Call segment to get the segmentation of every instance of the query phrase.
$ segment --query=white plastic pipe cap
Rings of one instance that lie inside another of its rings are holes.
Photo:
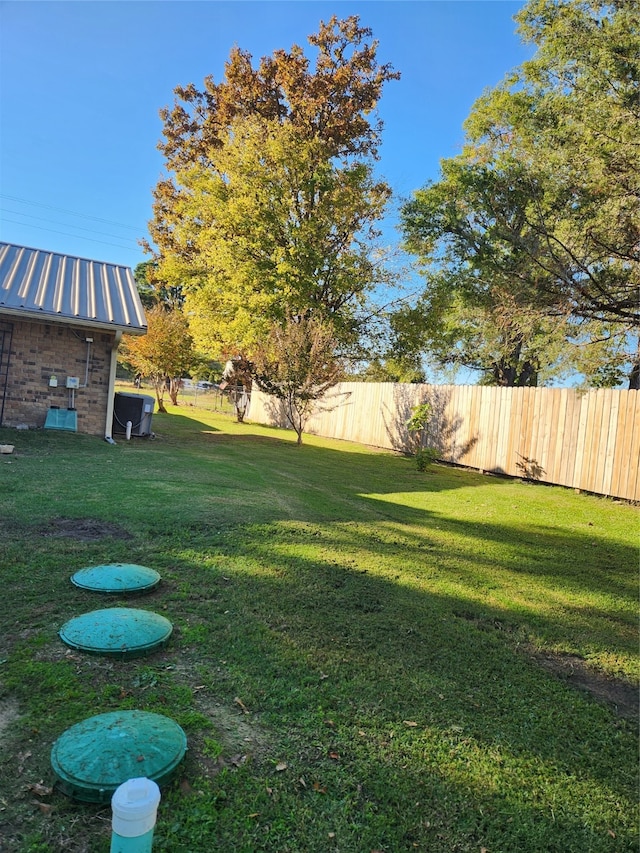
[[[142,836],[155,826],[158,806],[161,798],[159,786],[152,780],[143,777],[128,780],[117,788],[112,797],[112,831],[121,837],[130,838]]]

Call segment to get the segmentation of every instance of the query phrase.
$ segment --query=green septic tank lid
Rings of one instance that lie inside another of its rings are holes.
[[[59,631],[59,635],[63,642],[72,648],[92,653],[116,656],[123,658],[140,656],[157,648],[167,642],[173,630],[171,622],[163,616],[147,610],[119,607],[92,611],[69,620]]]
[[[83,589],[106,593],[120,593],[138,591],[146,591],[155,587],[161,580],[160,574],[153,569],[143,566],[131,564],[116,563],[85,568],[76,572],[71,578],[73,584]]]
[[[109,802],[115,790],[130,778],[146,777],[161,785],[167,782],[185,754],[187,747],[186,735],[179,725],[164,715],[134,710],[104,713],[85,720],[73,726],[61,735],[54,744],[51,753],[51,765],[64,793],[78,800],[99,803]]]

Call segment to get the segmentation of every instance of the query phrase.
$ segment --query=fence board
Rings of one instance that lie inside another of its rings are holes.
[[[609,420],[607,434],[607,445],[606,449],[603,473],[602,494],[608,495],[612,494],[612,483],[614,471],[614,462],[620,397],[612,389],[611,394],[609,410]]]
[[[511,405],[508,409],[509,413],[509,425],[507,437],[505,465],[505,470],[508,474],[515,470],[515,466],[519,435],[519,426],[522,415],[523,397],[523,388],[515,388]]]
[[[459,429],[460,441],[460,447],[456,456],[452,461],[473,467],[475,459],[475,446],[474,409],[475,397],[472,395],[470,386],[464,386],[455,391],[454,398],[459,407],[459,411],[466,412],[467,416],[462,418]]]
[[[456,419],[454,395],[448,390],[447,404],[445,410],[445,420],[448,426],[448,438],[445,443],[446,446],[443,453],[443,458],[451,462],[457,460],[461,452],[464,441],[459,425]]]
[[[511,418],[510,407],[504,394],[500,392],[500,404],[497,434],[496,463],[496,469],[506,473],[508,466],[508,442]]]
[[[606,494],[606,489],[604,483],[604,479],[610,424],[611,399],[612,389],[602,389],[598,392],[601,398],[599,440],[597,451],[597,457],[595,469],[595,477],[591,491],[603,494]]]
[[[535,391],[536,401],[537,423],[534,427],[535,445],[535,451],[534,458],[536,459],[541,470],[538,479],[549,480],[547,453],[547,442],[546,437],[548,429],[547,421],[549,414],[547,410],[546,403],[549,397],[540,393],[540,389],[536,388]]]
[[[630,427],[631,437],[629,457],[627,462],[628,472],[625,497],[638,500],[637,496],[640,492],[640,405],[638,401],[640,393],[636,393],[629,402],[629,409],[631,412],[631,423]]]
[[[488,401],[487,424],[487,450],[488,468],[492,471],[497,471],[497,466],[498,437],[497,433],[500,404],[499,388],[489,387]]]
[[[488,450],[489,418],[490,412],[490,394],[492,389],[489,387],[482,387],[480,397],[479,426],[478,439],[479,437],[478,451],[481,461],[480,469],[491,468],[491,462]]]
[[[620,482],[620,492],[623,496],[629,492],[630,480],[632,480],[629,462],[630,462],[633,445],[633,440],[635,413],[634,401],[629,399],[625,408],[625,433],[623,439],[623,453],[621,461]]]
[[[561,477],[558,482],[563,485],[570,486],[574,483],[573,476],[577,447],[581,408],[581,399],[577,394],[568,395],[564,395],[567,401],[567,415],[565,421],[565,430],[563,434],[559,436],[562,447],[562,454]]]
[[[546,473],[543,456],[544,450],[541,419],[542,413],[543,398],[538,389],[535,388],[531,390],[534,397],[534,409],[532,425],[532,431],[530,436],[531,446],[530,455],[532,462],[536,469],[536,479],[546,479]]]
[[[640,392],[605,389],[583,392],[571,389],[524,388],[512,389],[477,386],[435,386],[386,383],[343,383],[332,391],[322,410],[310,419],[306,430],[323,436],[343,439],[395,450],[407,451],[409,435],[405,425],[413,406],[428,398],[435,414],[427,440],[440,449],[442,459],[482,470],[501,470],[512,476],[538,477],[544,481],[632,500],[640,500]],[[250,418],[261,423],[274,423],[266,395],[253,391]]]
[[[629,431],[632,430],[632,424],[627,429],[627,411],[628,399],[623,397],[620,401],[619,405],[614,455],[614,459],[611,489],[611,495],[622,495],[624,489],[623,482],[624,463],[625,453],[630,453],[630,441],[625,452],[625,447]]]
[[[564,424],[566,413],[566,395],[562,394],[562,389],[553,389],[553,395],[552,420],[549,452],[550,450],[549,475],[549,479],[555,483],[559,482],[562,457],[562,446],[559,442],[555,441],[555,436],[561,437],[564,433]]]
[[[579,401],[579,414],[577,422],[575,454],[573,460],[573,475],[570,482],[576,487],[580,487],[585,449],[585,444],[587,432],[587,425],[589,405],[589,395],[583,395]]]
[[[590,397],[590,416],[587,423],[587,435],[589,440],[585,444],[585,450],[588,446],[588,463],[586,477],[584,475],[585,471],[583,466],[583,483],[582,488],[589,491],[595,490],[597,469],[599,453],[600,437],[602,422],[602,390],[596,390]]]
[[[563,393],[561,388],[554,389],[554,417],[552,425],[552,429],[549,440],[552,463],[550,467],[550,479],[554,482],[558,482],[562,460],[562,444],[555,438],[563,436],[565,427],[566,412],[567,404],[567,397]]]
[[[517,445],[513,461],[513,467],[517,475],[522,476],[524,459],[526,455],[525,449],[527,445],[528,426],[531,400],[529,389],[522,388],[522,410],[520,423],[518,425],[518,438]]]
[[[584,435],[581,474],[579,483],[579,487],[583,489],[588,490],[592,481],[593,451],[594,442],[597,441],[596,424],[597,396],[596,392],[586,396],[587,410]]]
[[[465,446],[467,450],[461,460],[463,464],[467,464],[473,467],[477,467],[478,450],[477,446],[478,440],[478,428],[479,406],[480,396],[473,393],[471,386],[466,386],[468,409],[463,411],[468,411],[469,415],[468,420],[462,420],[466,422],[465,439]]]
[[[481,404],[481,433],[480,437],[482,452],[482,457],[484,461],[484,467],[490,470],[493,469],[493,456],[491,426],[493,403],[493,388],[488,386],[482,389]]]

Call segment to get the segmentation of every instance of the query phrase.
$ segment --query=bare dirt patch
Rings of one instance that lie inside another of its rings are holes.
[[[190,751],[197,764],[200,773],[207,778],[213,778],[224,769],[235,770],[247,762],[260,757],[264,752],[267,738],[259,725],[237,707],[229,708],[217,702],[198,697],[195,702],[196,707],[213,722],[215,738],[219,743],[222,752],[215,757],[208,753],[204,737],[199,733],[190,738]]]
[[[133,538],[129,532],[119,525],[112,523],[90,518],[81,519],[57,518],[50,521],[38,530],[39,535],[46,537],[69,538],[85,542],[95,541],[106,537],[129,540]]]
[[[621,718],[637,720],[640,713],[640,690],[629,682],[608,675],[589,666],[583,657],[567,653],[556,653],[549,651],[539,651],[531,646],[525,645],[520,647],[537,664],[563,680],[567,685],[590,694],[595,700],[607,705]],[[486,618],[467,611],[454,612],[456,616],[472,623],[480,630],[487,631],[497,630],[512,635],[516,629],[514,626],[497,619]]]
[[[551,672],[576,689],[585,691],[595,699],[610,706],[618,716],[628,719],[637,720],[640,710],[640,691],[628,682],[608,676],[589,667],[584,659],[576,655],[547,652],[530,651],[531,657],[542,667]]]

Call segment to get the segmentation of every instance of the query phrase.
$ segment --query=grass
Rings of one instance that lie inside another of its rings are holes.
[[[188,734],[189,750],[174,782],[164,789],[153,849],[180,852],[368,853],[412,851],[514,853],[620,853],[637,850],[637,727],[615,705],[592,696],[594,687],[609,697],[638,682],[637,627],[638,512],[634,506],[438,465],[421,474],[412,460],[354,445],[310,437],[298,449],[293,434],[246,424],[200,409],[182,407],[154,417],[155,440],[119,441],[115,447],[85,435],[0,430],[0,442],[17,446],[14,455],[0,457],[0,576],[4,593],[0,602],[0,848],[4,851],[109,851],[110,808],[78,804],[55,790],[49,756],[52,744],[68,727],[94,714],[130,707],[162,713],[176,720]],[[123,662],[69,651],[56,634],[67,619],[108,603],[71,585],[69,575],[84,566],[130,561],[156,568],[164,579],[155,592],[120,603],[156,610],[171,619],[175,633],[166,649]]]

